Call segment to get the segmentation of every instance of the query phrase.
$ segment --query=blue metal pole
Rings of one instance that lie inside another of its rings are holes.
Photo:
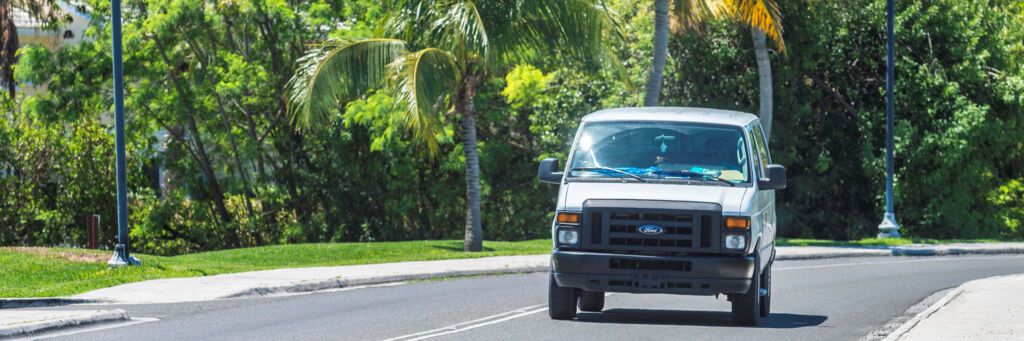
[[[126,181],[125,130],[123,99],[122,37],[121,24],[121,0],[111,0],[112,44],[114,96],[116,166],[118,243],[115,247],[115,252],[108,264],[112,266],[121,266],[139,264],[129,254],[129,240]]]
[[[879,226],[879,238],[899,238],[899,226],[896,222],[893,207],[893,184],[894,162],[894,52],[894,0],[887,0],[887,65],[886,88],[887,92],[886,99],[886,197],[886,212],[882,222]]]

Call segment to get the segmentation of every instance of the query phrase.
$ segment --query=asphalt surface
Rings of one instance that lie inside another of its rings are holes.
[[[617,294],[608,295],[603,313],[580,313],[577,321],[550,321],[546,311],[548,273],[481,277],[364,288],[288,296],[155,305],[75,305],[51,309],[83,309],[87,307],[125,308],[136,322],[103,326],[100,330],[64,330],[50,339],[62,340],[140,339],[155,340],[422,340],[653,340],[676,339],[736,340],[763,339],[788,340],[857,340],[866,336],[934,292],[959,285],[973,279],[1024,272],[1024,255],[1004,256],[896,257],[853,258],[776,262],[773,274],[772,315],[756,327],[732,326],[726,297]]]

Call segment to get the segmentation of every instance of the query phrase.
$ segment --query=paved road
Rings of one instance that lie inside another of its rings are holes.
[[[726,298],[655,295],[614,294],[608,297],[604,313],[581,313],[575,321],[550,321],[546,312],[547,273],[483,277],[327,292],[283,297],[226,300],[197,303],[150,305],[116,305],[111,307],[126,309],[133,318],[147,317],[159,320],[55,337],[62,340],[132,339],[169,340],[306,340],[414,340],[420,338],[435,340],[634,340],[691,339],[724,340],[772,339],[781,340],[858,340],[934,292],[959,285],[968,280],[1006,274],[1024,273],[1024,256],[963,256],[955,257],[890,257],[777,262],[774,274],[773,315],[756,328],[732,326]],[[75,306],[55,309],[83,309]]]

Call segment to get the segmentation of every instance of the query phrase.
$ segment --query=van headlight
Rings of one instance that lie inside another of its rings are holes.
[[[745,249],[746,245],[746,235],[736,235],[730,234],[725,236],[724,244],[727,249],[738,250]]]
[[[559,244],[564,245],[570,246],[574,246],[578,243],[579,239],[579,232],[574,229],[560,228],[557,232],[557,240]]]

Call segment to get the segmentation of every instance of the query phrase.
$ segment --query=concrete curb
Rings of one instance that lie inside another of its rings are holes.
[[[906,322],[883,339],[883,341],[896,341],[901,339],[909,332],[915,328],[918,324],[927,319],[940,310],[945,307],[965,293],[965,288],[976,283],[986,281],[999,279],[1009,277],[1020,276],[1018,275],[1003,275],[973,280],[963,283],[957,287],[952,289],[944,296],[929,307]]]
[[[949,292],[944,296],[925,310],[915,316],[906,322],[894,331],[886,336],[882,341],[893,341],[897,340],[923,320],[927,318],[959,296],[963,293],[962,285]]]
[[[48,297],[44,298],[0,298],[0,309],[9,309],[33,307],[42,307],[57,306],[75,304],[98,303],[105,302],[101,300],[64,297],[63,297]]]
[[[1011,254],[1024,253],[1024,245],[1021,243],[1013,243],[1008,245],[1000,245],[993,247],[989,247],[967,244],[955,244],[941,245],[934,247],[925,247],[918,245],[911,245],[892,247],[892,256],[932,256],[955,255],[982,254]]]
[[[20,337],[28,337],[32,334],[66,328],[101,323],[131,320],[128,314],[125,310],[119,309],[104,311],[98,311],[92,314],[80,316],[74,316],[50,320],[9,325],[5,326],[0,326],[0,339],[6,339]]]
[[[275,286],[255,287],[217,298],[219,299],[239,298],[310,292],[351,287],[372,285],[439,278],[452,277],[497,274],[524,273],[545,272],[549,271],[549,265],[545,264],[541,266],[507,267],[498,269],[467,271],[451,271],[421,275],[401,275],[348,279],[337,278],[326,280],[305,282],[285,285]]]

